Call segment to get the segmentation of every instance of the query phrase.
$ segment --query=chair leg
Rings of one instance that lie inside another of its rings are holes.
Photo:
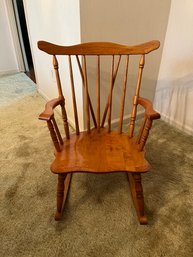
[[[70,173],[66,175],[60,174],[58,174],[58,178],[57,195],[57,210],[55,216],[55,220],[57,221],[61,220],[62,216],[63,209],[64,207],[68,192],[70,184],[71,178],[72,173]]]
[[[145,216],[144,209],[144,203],[143,190],[141,182],[141,174],[139,173],[127,173],[130,185],[131,194],[136,211],[140,224],[143,225],[147,224],[147,217]]]

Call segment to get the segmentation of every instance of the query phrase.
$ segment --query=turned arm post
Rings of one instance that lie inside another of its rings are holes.
[[[50,134],[52,140],[55,148],[57,152],[59,152],[61,151],[61,147],[63,144],[63,140],[56,122],[54,116],[54,108],[59,105],[61,105],[64,103],[64,99],[61,97],[54,99],[46,103],[45,110],[39,115],[39,119],[47,122],[47,124]]]
[[[143,108],[144,106],[145,111],[144,118],[140,129],[138,135],[136,143],[139,145],[139,151],[143,151],[145,145],[148,137],[149,135],[150,130],[152,126],[153,120],[158,119],[160,119],[160,114],[156,112],[153,108],[152,104],[149,100],[139,97],[137,101],[137,104],[140,104]]]
[[[142,124],[143,128],[141,132],[140,130],[138,137],[138,141],[137,139],[139,146],[139,150],[142,151],[143,151],[145,145],[148,137],[149,135],[150,130],[152,126],[152,120],[148,119],[146,119],[145,126],[143,125]]]
[[[61,135],[60,136],[59,129],[57,132],[58,127],[56,130],[56,126],[57,126],[55,122],[55,119],[53,123],[53,120],[48,120],[47,122],[48,130],[49,128],[51,138],[55,148],[57,152],[60,152],[61,150],[61,146],[59,145],[63,144],[63,141],[60,140],[62,140]]]
[[[66,138],[69,139],[70,137],[69,127],[68,122],[67,115],[65,107],[65,100],[59,105],[61,106],[61,110],[63,122],[65,134],[66,134]]]
[[[62,96],[55,99],[53,99],[46,103],[45,110],[39,115],[39,119],[47,122],[48,129],[49,129],[52,140],[55,148],[57,152],[60,152],[61,151],[61,147],[63,144],[63,140],[56,122],[54,116],[54,110],[57,106],[61,106],[62,116],[66,137],[68,140],[70,136],[69,129],[65,107],[65,101],[63,97],[64,96]]]

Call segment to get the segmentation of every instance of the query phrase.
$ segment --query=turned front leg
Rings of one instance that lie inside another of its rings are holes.
[[[144,208],[144,203],[143,190],[141,182],[141,174],[139,173],[127,173],[128,175],[130,186],[131,194],[136,211],[140,224],[147,224],[147,219],[145,215]]]
[[[59,221],[62,217],[62,214],[65,203],[68,193],[70,185],[71,179],[72,174],[70,173],[68,174],[58,174],[58,178],[57,195],[57,210],[55,216],[55,220]]]
[[[57,196],[57,211],[55,216],[55,220],[60,220],[62,216],[63,203],[64,197],[64,181],[66,177],[66,175],[60,174],[58,176]]]
[[[61,150],[60,145],[58,140],[57,135],[54,128],[53,124],[51,120],[49,120],[48,122],[47,120],[47,125],[49,129],[51,138],[52,138],[53,143],[55,148],[57,152],[60,152]]]

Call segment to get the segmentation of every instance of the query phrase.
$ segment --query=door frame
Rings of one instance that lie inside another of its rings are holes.
[[[17,27],[16,22],[14,11],[13,3],[12,0],[6,0],[5,3],[7,11],[7,13],[9,21],[9,25],[13,42],[14,47],[15,51],[16,61],[17,59],[18,68],[20,72],[25,72],[25,68],[22,51]]]

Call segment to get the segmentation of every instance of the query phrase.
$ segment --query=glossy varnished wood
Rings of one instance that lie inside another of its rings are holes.
[[[82,80],[83,87],[85,87],[85,81],[83,67],[82,69],[81,63],[78,56],[76,54],[76,58],[78,66]],[[88,94],[88,99],[89,107],[93,121],[95,127],[97,127],[97,124],[93,108],[90,97]]]
[[[145,160],[143,151],[139,152],[134,138],[130,139],[127,134],[122,133],[121,135],[115,131],[108,133],[108,130],[102,127],[99,134],[97,129],[92,129],[90,133],[85,132],[81,132],[79,136],[75,134],[71,135],[71,140],[65,140],[62,150],[56,154],[56,158],[51,166],[52,172],[59,174],[61,173],[78,172],[105,173],[110,172],[118,172],[122,171],[135,172],[146,172],[149,168],[149,163]]]
[[[83,66],[84,82],[85,95],[86,109],[86,114],[87,126],[87,130],[89,134],[90,132],[90,112],[89,99],[88,84],[87,75],[87,71],[86,58],[87,57],[83,56]]]
[[[125,73],[124,80],[123,89],[122,96],[121,107],[120,116],[119,129],[119,133],[122,133],[123,119],[124,114],[125,98],[126,93],[127,81],[128,69],[129,61],[129,57],[127,54],[126,58]]]
[[[147,54],[156,49],[159,48],[160,44],[158,40],[154,40],[143,44],[133,46],[129,46],[107,42],[92,42],[86,43],[70,46],[63,46],[57,45],[44,41],[39,41],[38,44],[38,48],[47,53],[51,55],[121,55],[136,55]]]
[[[67,115],[65,107],[65,101],[63,100],[64,101],[60,104],[62,117],[64,128],[65,134],[67,139],[71,138],[70,137],[69,127],[68,122]]]
[[[136,87],[135,92],[135,94],[133,98],[133,104],[130,120],[129,133],[130,137],[132,137],[134,132],[135,122],[137,112],[137,108],[139,95],[141,83],[142,75],[145,62],[145,57],[146,56],[142,55],[140,60],[139,65],[138,75]]]
[[[144,207],[144,201],[143,190],[141,180],[141,174],[139,173],[127,173],[129,181],[131,192],[131,194],[138,218],[141,225],[146,225],[147,223],[147,218],[145,214]]]
[[[46,120],[55,149],[55,159],[50,167],[53,173],[58,174],[57,201],[57,209],[55,219],[60,220],[69,188],[71,176],[73,172],[86,172],[98,174],[116,172],[126,172],[128,175],[132,197],[136,211],[140,224],[147,224],[147,219],[145,215],[143,190],[141,180],[141,174],[147,172],[150,167],[144,156],[144,149],[152,124],[153,120],[160,118],[160,114],[153,110],[152,103],[148,100],[140,97],[140,90],[143,70],[145,63],[145,55],[158,48],[160,44],[158,40],[154,40],[146,43],[134,46],[128,46],[107,42],[95,42],[87,43],[71,46],[61,46],[43,41],[38,42],[39,49],[53,56],[53,65],[54,67],[58,92],[58,98],[51,100],[46,104],[44,112],[40,114],[39,119]],[[130,118],[129,133],[122,133],[123,122],[127,84],[127,80],[130,55],[140,55],[140,59],[138,69],[138,75],[136,78],[136,86],[133,101],[133,105]],[[63,94],[59,71],[59,64],[56,55],[67,55],[69,64],[69,74],[65,74],[69,79],[71,84],[72,100],[74,111],[74,121],[76,128],[76,134],[70,135],[69,132],[68,119],[65,104],[65,99]],[[111,125],[111,121],[113,102],[113,90],[121,61],[126,55],[125,70],[123,76],[122,97],[120,107],[120,114],[118,131],[112,131]],[[81,132],[79,128],[78,112],[74,77],[73,73],[72,56],[75,56],[82,81],[85,97],[85,112],[87,131]],[[101,109],[101,86],[102,82],[100,77],[102,60],[101,55],[109,55],[112,59],[109,69],[109,91],[104,110]],[[92,55],[96,60],[96,110],[94,110],[89,92],[89,87],[94,85],[90,85],[87,75],[87,55]],[[134,137],[135,123],[138,104],[144,108],[144,118],[140,129],[136,138]],[[54,118],[54,110],[57,106],[61,107],[62,118],[66,137],[61,136],[59,129]],[[104,128],[107,116],[108,117],[107,128]],[[92,121],[95,128],[92,128]],[[79,60],[80,55],[82,62]],[[102,120],[100,120],[101,116],[102,112]]]
[[[99,132],[100,130],[100,56],[98,56],[97,59],[97,68],[96,76],[97,78],[96,83],[96,87],[97,103],[97,108],[96,106],[97,112],[97,128]]]
[[[110,94],[109,94],[106,105],[104,111],[102,121],[101,123],[101,127],[104,127],[105,122],[107,114],[109,108],[110,100]],[[113,74],[113,79],[112,90],[113,90],[115,83],[116,77],[118,72],[121,59],[121,55],[119,55],[119,58],[117,63],[116,68]]]
[[[71,173],[69,174],[59,174],[58,177],[57,195],[57,210],[55,215],[55,219],[56,221],[61,220],[64,207],[67,197],[70,185],[71,179],[72,174]]]
[[[52,139],[54,146],[57,152],[60,152],[61,151],[61,147],[57,137],[57,134],[54,128],[53,122],[50,120],[48,122],[47,120],[47,125],[50,132],[50,135]]]
[[[77,136],[79,133],[79,126],[78,117],[77,106],[76,101],[75,90],[74,83],[73,70],[72,65],[71,56],[69,56],[69,63],[70,77],[71,85],[72,97],[74,112],[74,116],[76,131]]]
[[[112,131],[111,130],[111,119],[112,107],[112,103],[113,87],[113,80],[114,64],[114,54],[112,57],[111,71],[110,75],[111,73],[110,78],[110,88],[109,93],[110,91],[109,96],[109,106],[108,121],[108,132]]]
[[[62,90],[60,77],[59,72],[58,68],[59,70],[59,68],[57,59],[55,55],[53,57],[53,66],[55,71],[55,75],[57,84],[58,92],[59,96],[63,96]]]

